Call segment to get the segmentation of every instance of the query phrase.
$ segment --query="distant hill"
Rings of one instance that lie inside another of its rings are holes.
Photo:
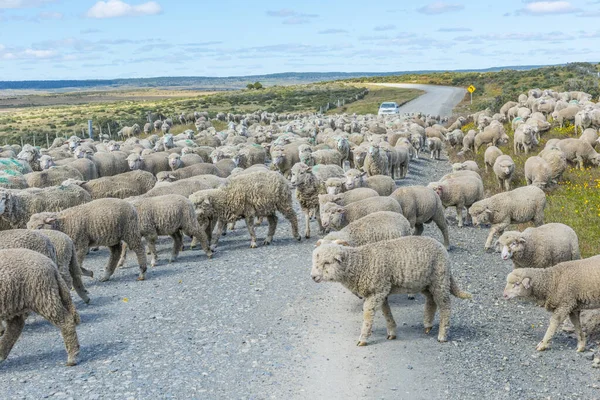
[[[0,90],[32,90],[59,91],[69,89],[97,89],[101,88],[114,89],[127,87],[136,88],[172,88],[196,90],[234,90],[243,88],[249,83],[259,81],[265,86],[302,84],[326,81],[339,80],[363,77],[386,76],[413,74],[426,74],[446,71],[442,70],[421,70],[419,71],[375,72],[358,72],[354,73],[336,72],[315,72],[299,73],[291,72],[263,75],[220,77],[164,77],[97,80],[50,80],[28,81],[0,81]],[[475,70],[457,70],[451,72],[491,72],[503,70],[529,70],[541,67],[542,66],[509,66]]]

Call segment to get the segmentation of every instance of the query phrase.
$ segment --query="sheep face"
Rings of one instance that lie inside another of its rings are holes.
[[[598,154],[591,158],[591,163],[596,166],[599,166],[600,164],[600,154]]]
[[[193,199],[195,209],[198,220],[202,220],[212,218],[214,215],[214,209],[209,199],[205,197],[200,196]]]
[[[312,262],[311,277],[317,284],[323,281],[339,281],[342,274],[345,268],[344,264],[345,256],[343,247],[336,244],[323,244],[315,249],[313,252]]]
[[[55,165],[53,160],[51,156],[50,156],[45,155],[40,158],[40,166],[42,170],[46,170]]]
[[[504,299],[508,300],[517,297],[524,297],[526,298],[531,296],[532,289],[532,285],[530,277],[523,277],[513,271],[507,277],[507,283],[505,288],[503,294]]]
[[[310,173],[310,167],[304,164],[299,163],[293,166],[291,173],[291,184],[294,188],[302,185],[306,183],[309,177]]]
[[[510,259],[516,254],[521,253],[524,249],[526,242],[525,238],[521,236],[520,232],[512,231],[504,232],[502,236],[498,240],[498,244],[501,248],[501,259],[506,260]]]
[[[472,218],[473,224],[476,226],[486,224],[488,224],[491,218],[492,213],[493,212],[486,207],[475,203],[470,207],[469,212]]]
[[[134,154],[133,154],[129,156],[128,155],[127,160],[130,170],[137,170],[142,168],[143,161],[140,157]]]
[[[111,152],[115,151],[119,151],[120,149],[120,144],[114,141],[110,141],[108,144],[107,149]]]
[[[177,154],[170,154],[168,158],[168,162],[170,167],[174,170],[178,169],[182,167],[182,162],[180,156]]]
[[[464,170],[466,169],[466,166],[461,163],[455,163],[452,165],[452,169],[454,172]]]
[[[31,230],[40,229],[45,229],[56,230],[56,222],[58,217],[58,213],[46,212],[41,213],[35,214],[31,216],[27,224],[27,229],[33,229]]]

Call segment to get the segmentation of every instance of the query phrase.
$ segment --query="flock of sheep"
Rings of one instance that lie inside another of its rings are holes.
[[[29,146],[4,146],[0,158],[0,361],[4,360],[19,337],[28,313],[36,312],[61,329],[68,355],[67,365],[76,365],[79,348],[76,330],[79,318],[69,291],[72,286],[84,303],[90,300],[82,278],[95,276],[85,265],[86,253],[101,245],[111,249],[101,281],[108,281],[118,266],[124,265],[128,248],[136,254],[140,280],[147,278],[146,242],[153,267],[159,261],[155,243],[159,236],[172,236],[173,246],[169,261],[174,263],[184,246],[184,235],[193,238],[189,248],[199,245],[209,259],[216,253],[219,238],[243,218],[250,235],[250,248],[259,246],[254,227],[266,218],[269,231],[262,244],[272,243],[280,213],[290,222],[293,238],[301,240],[293,194],[304,216],[304,238],[311,237],[311,220],[316,217],[320,238],[313,253],[312,280],[339,282],[364,300],[364,318],[358,345],[367,345],[376,310],[381,308],[387,323],[387,339],[396,339],[396,325],[387,300],[392,293],[423,294],[425,298],[424,332],[430,333],[436,309],[440,315],[438,341],[446,341],[450,324],[450,295],[463,299],[471,298],[452,277],[447,250],[451,247],[445,208],[456,207],[458,226],[492,224],[485,248],[499,247],[502,258],[513,260],[515,270],[508,277],[504,297],[534,297],[553,313],[549,330],[537,350],[545,349],[558,325],[569,316],[578,335],[578,352],[586,346],[579,320],[579,311],[600,305],[600,286],[596,281],[599,257],[580,260],[577,234],[564,224],[543,224],[546,195],[542,189],[556,183],[569,162],[598,165],[600,157],[595,151],[600,111],[586,94],[533,90],[495,115],[483,112],[459,118],[446,129],[439,117],[419,115],[375,116],[253,113],[241,116],[218,115],[229,122],[228,129],[217,133],[206,113],[181,114],[180,123],[195,123],[196,131],[189,129],[178,135],[170,134],[171,120],[145,125],[146,139],[137,136],[142,130],[136,125],[122,129],[125,141],[57,139],[48,150]],[[486,145],[485,168],[493,168],[503,192],[486,199],[478,165],[473,160],[453,165],[455,171],[426,186],[401,185],[413,162],[425,153],[438,160],[444,146],[461,146],[464,157]],[[583,130],[582,138],[548,142],[544,150],[525,164],[528,186],[510,190],[515,163],[496,146],[509,142],[504,125],[510,121],[515,130],[514,151],[531,151],[550,127],[549,114],[561,124],[570,119]],[[442,233],[443,243],[422,235],[425,225],[433,222]],[[531,222],[536,226],[521,232],[505,230],[510,224]],[[463,134],[462,126],[473,120],[479,129]],[[163,135],[152,134],[153,129],[161,130]]]

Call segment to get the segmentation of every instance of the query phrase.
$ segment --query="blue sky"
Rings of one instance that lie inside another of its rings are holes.
[[[577,61],[600,61],[600,1],[575,0],[547,1],[510,0],[489,2],[460,0],[440,1],[402,1],[308,0],[292,2],[264,0],[245,1],[119,0],[0,0],[0,80],[119,78],[165,76],[228,76],[284,72],[341,71],[402,71],[406,70],[483,68],[510,65],[553,64]]]

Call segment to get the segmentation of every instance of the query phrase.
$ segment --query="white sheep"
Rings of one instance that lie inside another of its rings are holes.
[[[511,183],[515,170],[515,163],[509,155],[502,155],[497,157],[493,167],[493,170],[496,176],[499,189],[502,190],[509,191]]]

